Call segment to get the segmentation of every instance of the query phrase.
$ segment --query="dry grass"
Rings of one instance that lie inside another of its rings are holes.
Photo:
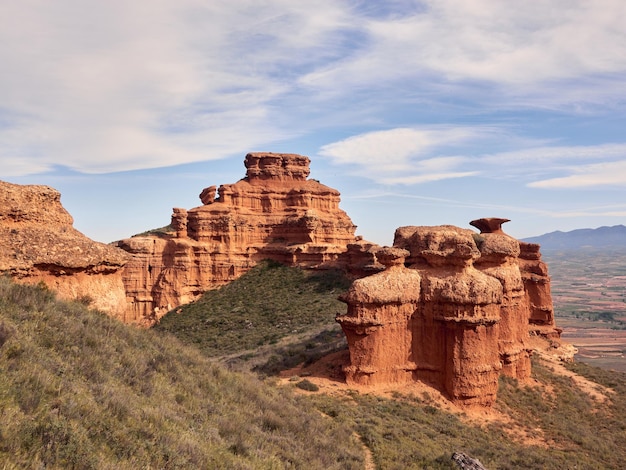
[[[213,363],[195,349],[162,332],[138,330],[121,324],[103,315],[88,311],[79,303],[57,302],[51,292],[41,288],[15,285],[3,277],[0,281],[0,456],[0,468],[114,468],[118,469],[155,468],[362,468],[362,451],[349,426],[322,417],[303,399],[247,374],[232,373]]]
[[[556,374],[539,363],[534,363],[535,386],[524,385],[508,379],[502,378],[495,413],[502,418],[486,422],[442,409],[439,403],[426,393],[380,396],[350,392],[338,393],[332,382],[322,384],[319,391],[302,392],[303,398],[311,402],[334,421],[352,428],[371,451],[377,469],[455,468],[450,458],[455,451],[461,451],[479,459],[488,469],[551,469],[574,468],[582,469],[621,468],[621,462],[626,461],[626,451],[622,443],[626,437],[626,409],[623,403],[626,398],[626,378],[623,374],[592,372],[594,368],[584,368],[585,374],[615,390],[606,402],[596,401],[571,378]],[[234,357],[244,358],[258,365],[258,356],[274,358],[257,369],[266,374],[293,367],[294,363],[311,361],[317,356],[305,357],[306,346],[315,349],[332,344],[336,337],[330,333],[319,335],[315,344],[307,333],[332,325],[337,306],[318,311],[320,323],[310,321],[307,316],[300,316],[300,294],[289,294],[289,289],[301,292],[304,273],[288,268],[274,266],[258,270],[247,280],[265,286],[264,295],[246,308],[280,312],[274,321],[281,323],[288,314],[292,320],[291,327],[299,333],[290,336],[286,330],[278,336],[276,344],[266,343],[260,348],[250,350],[249,345],[273,327],[272,313],[267,314],[267,330],[239,329],[240,339],[221,353],[218,348],[203,348],[204,353],[218,357],[227,352],[230,360]],[[202,323],[213,314],[212,324],[219,324],[221,314],[225,323],[234,322],[239,313],[232,308],[204,308],[204,313],[188,320],[185,329],[197,328],[203,335],[209,331]],[[250,286],[231,283],[229,290],[221,290],[218,304],[198,303],[197,309],[202,305],[237,306],[245,303],[242,297]],[[283,380],[287,387],[296,389],[303,379]],[[184,312],[170,319],[182,322]],[[181,339],[194,341],[192,336],[181,335]],[[278,289],[274,295],[276,285],[289,287]],[[319,383],[312,375],[309,382]],[[315,364],[304,370],[315,370]],[[317,291],[315,295],[328,295]]]
[[[271,265],[252,273],[252,281],[264,287],[262,296],[255,294],[255,303],[244,303],[250,284],[232,283],[230,289],[219,289],[219,309],[204,307],[186,320],[183,313],[172,318],[185,320],[184,328],[198,332],[176,339],[161,330],[141,331],[126,327],[104,316],[86,312],[82,305],[55,302],[51,293],[44,290],[15,286],[3,280],[0,284],[0,447],[0,468],[193,468],[364,468],[363,451],[355,436],[362,436],[377,469],[453,469],[452,454],[458,450],[479,459],[488,469],[586,469],[621,468],[626,456],[626,376],[578,364],[570,366],[571,371],[614,391],[597,401],[572,378],[558,374],[536,361],[533,365],[534,387],[502,378],[495,412],[506,419],[480,422],[468,415],[446,411],[427,393],[398,393],[384,397],[347,391],[342,394],[326,394],[332,384],[313,391],[314,377],[300,377],[279,388],[272,379],[259,380],[249,374],[234,374],[217,365],[217,356],[252,363],[266,375],[296,362],[312,361],[338,339],[331,329],[338,306],[333,304],[338,283],[307,280],[307,274]],[[203,335],[219,336],[219,327],[206,327],[209,316],[213,325],[226,324],[228,335],[239,332],[239,339],[210,346]],[[256,315],[256,328],[237,329],[239,315]],[[275,329],[287,316],[291,319],[290,330]],[[306,310],[324,302],[318,296],[327,297],[330,307]],[[250,347],[262,338],[263,347]]]

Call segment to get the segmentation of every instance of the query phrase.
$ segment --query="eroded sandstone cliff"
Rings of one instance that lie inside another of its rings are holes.
[[[524,285],[526,298],[529,308],[529,319],[531,332],[546,337],[554,339],[559,338],[562,330],[556,327],[554,313],[549,274],[547,264],[541,260],[540,246],[534,243],[520,242],[520,255],[519,259],[520,269]]]
[[[309,178],[309,158],[292,154],[253,153],[246,156],[247,176],[235,184],[208,187],[199,194],[203,205],[189,210],[174,208],[171,233],[136,237],[117,242],[124,250],[90,240],[73,228],[73,218],[61,205],[59,192],[46,186],[22,186],[0,182],[0,270],[21,282],[44,282],[64,298],[91,298],[92,305],[126,322],[148,326],[173,307],[195,300],[205,291],[235,279],[264,258],[308,268],[342,267],[357,279],[341,300],[347,303],[347,313],[336,317],[347,337],[351,362],[345,369],[347,383],[357,385],[400,384],[418,380],[433,385],[461,404],[489,406],[495,401],[500,373],[523,381],[530,376],[529,332],[557,341],[561,332],[555,325],[548,272],[537,245],[520,242],[502,232],[503,219],[481,219],[470,222],[482,233],[451,226],[397,228],[393,247],[381,247],[354,236],[355,226],[339,206],[339,192]]]
[[[22,185],[0,182],[0,272],[9,275],[19,282],[30,283],[44,282],[48,287],[58,292],[60,297],[68,299],[90,299],[91,305],[126,322],[126,297],[121,275],[121,269],[130,257],[124,251],[111,246],[93,241],[74,228],[72,216],[61,205],[59,192],[47,186],[33,185]]]
[[[293,154],[263,153],[251,153],[245,156],[246,177],[236,183],[205,188],[200,194],[201,206],[188,210],[175,208],[172,217],[173,232],[169,235],[136,237],[118,242],[118,246],[134,255],[123,272],[129,306],[129,315],[137,322],[148,324],[154,323],[170,309],[198,298],[202,292],[222,285],[237,278],[263,259],[271,259],[287,264],[310,268],[342,264],[340,256],[347,252],[347,246],[357,242],[354,225],[345,212],[339,208],[340,195],[338,191],[309,178],[309,157]]]
[[[482,233],[451,226],[423,227],[412,226],[397,228],[393,248],[373,249],[374,254],[387,270],[355,281],[347,294],[340,298],[348,304],[347,314],[336,317],[347,337],[350,353],[350,363],[345,369],[347,383],[358,385],[386,385],[419,380],[430,384],[443,391],[454,401],[468,405],[489,406],[495,402],[500,373],[525,381],[531,374],[529,339],[530,323],[541,314],[540,320],[554,326],[549,294],[549,280],[533,258],[532,263],[521,255],[520,243],[500,230],[505,219],[480,219],[472,222]],[[534,277],[529,285],[527,272],[532,269]]]

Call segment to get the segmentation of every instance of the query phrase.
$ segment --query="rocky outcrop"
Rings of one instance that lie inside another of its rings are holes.
[[[471,457],[461,452],[455,452],[452,456],[452,462],[453,460],[459,469],[463,470],[486,470],[486,469],[479,460]]]
[[[530,357],[531,349],[528,344],[529,330],[530,308],[520,268],[520,242],[504,233],[500,225],[509,220],[492,218],[475,220],[469,223],[481,230],[480,236],[474,237],[481,254],[475,263],[477,268],[486,274],[498,279],[502,286],[503,292],[502,302],[500,308],[500,321],[498,325],[499,335],[498,346],[503,374],[521,380],[527,379],[530,375],[531,370]]]
[[[310,161],[307,157],[295,154],[251,153],[245,157],[246,177],[236,183],[208,187],[199,194],[203,205],[189,210],[174,208],[172,216],[172,233],[165,236],[145,236],[122,240],[116,244],[134,256],[123,272],[129,305],[129,315],[136,321],[151,325],[170,309],[198,298],[201,293],[234,280],[263,259],[272,259],[285,264],[311,268],[321,268],[346,264],[345,255],[348,245],[357,242],[354,232],[356,228],[346,213],[339,208],[340,193],[308,177]]]
[[[489,406],[495,402],[500,373],[525,381],[530,375],[529,321],[532,317],[528,295],[521,265],[527,266],[520,257],[520,243],[502,231],[501,225],[507,219],[480,219],[471,223],[481,229],[482,234],[452,226],[424,227],[402,227],[396,230],[393,248],[373,250],[378,262],[386,266],[386,270],[355,281],[341,300],[348,304],[347,314],[336,317],[347,337],[350,353],[350,363],[345,369],[348,384],[371,386],[420,381],[428,383],[445,392],[452,400],[465,405]]]
[[[480,257],[480,253],[474,241],[474,232],[451,226],[435,227],[404,227],[397,230],[394,239],[394,246],[405,248],[411,253],[410,259],[411,267],[419,271],[423,277],[420,308],[414,318],[414,328],[417,333],[413,346],[417,364],[416,379],[430,383],[443,390],[454,400],[466,404],[491,405],[495,400],[501,366],[498,350],[498,332],[497,325],[500,320],[500,305],[502,301],[502,287],[498,280],[481,272],[474,267],[474,261]]]
[[[379,262],[388,268],[385,271],[354,281],[348,292],[339,298],[348,304],[348,314],[336,317],[346,335],[349,346],[351,364],[345,368],[347,384],[372,385],[378,383],[402,383],[411,381],[416,368],[415,359],[412,355],[413,335],[412,321],[420,299],[421,277],[418,272],[404,267],[404,261],[409,252],[405,250],[394,248],[385,248],[378,251],[377,256]]]
[[[61,205],[59,192],[47,186],[31,185],[25,186],[0,181],[0,268],[0,272],[7,274],[19,282],[31,283],[43,282],[63,298],[89,300],[90,305],[126,321],[126,298],[120,270],[129,258],[128,254],[114,247],[93,241],[75,229],[71,215]]]
[[[541,260],[540,246],[534,243],[520,242],[520,252],[519,263],[525,290],[526,299],[529,306],[529,315],[530,331],[535,334],[551,339],[559,339],[562,330],[556,327],[554,315],[554,311],[550,283],[547,264]]]

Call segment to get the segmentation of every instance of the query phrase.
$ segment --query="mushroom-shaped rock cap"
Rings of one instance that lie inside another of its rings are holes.
[[[404,264],[405,260],[411,253],[407,250],[399,248],[385,246],[376,251],[375,255],[378,262],[387,267],[402,265]]]
[[[483,218],[479,219],[473,220],[469,224],[479,229],[481,233],[497,233],[504,234],[501,227],[502,224],[510,221],[510,219],[498,218]]]

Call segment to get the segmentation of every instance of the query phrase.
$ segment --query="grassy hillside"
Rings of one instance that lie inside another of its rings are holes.
[[[341,329],[334,319],[336,313],[345,311],[347,305],[337,300],[337,296],[349,288],[350,282],[340,271],[307,272],[303,270],[287,267],[271,261],[267,261],[260,264],[234,282],[215,290],[206,292],[197,302],[180,307],[164,316],[154,329],[171,333],[187,344],[192,344],[211,357],[228,357],[228,363],[247,362],[256,366],[256,370],[274,372],[281,368],[288,368],[306,360],[346,345]]]
[[[296,386],[307,384],[301,377],[282,387],[272,377],[262,380],[251,374],[230,372],[218,363],[252,365],[265,376],[297,361],[310,360],[343,344],[337,337],[333,314],[346,308],[335,297],[348,284],[338,273],[310,274],[267,263],[224,288],[205,294],[204,299],[167,316],[158,328],[147,331],[127,327],[103,315],[86,311],[81,304],[57,302],[46,289],[15,285],[2,278],[0,284],[0,468],[242,468],[261,469],[300,468],[364,468],[362,442],[370,450],[377,469],[453,469],[452,454],[458,450],[479,459],[488,469],[621,469],[626,456],[626,376],[575,363],[569,368],[608,389],[604,403],[593,398],[570,379],[534,360],[532,386],[501,379],[495,420],[444,411],[429,392],[395,394],[392,398],[335,389],[333,395],[311,390],[295,397]]]
[[[103,315],[87,311],[81,304],[57,302],[51,292],[41,288],[16,285],[0,277],[0,468],[154,469],[175,468],[275,469],[286,468],[362,468],[362,449],[349,425],[323,417],[307,399],[295,397],[291,392],[262,382],[250,375],[230,372],[212,362],[194,347],[185,345],[165,332],[133,329]]]
[[[603,403],[594,400],[570,379],[555,373],[535,359],[533,368],[534,386],[520,385],[509,379],[501,379],[498,401],[495,408],[501,418],[487,422],[443,411],[428,393],[387,398],[353,392],[329,395],[317,392],[309,393],[309,400],[323,413],[357,432],[371,451],[377,468],[386,469],[454,468],[451,458],[453,451],[463,451],[479,459],[488,469],[553,469],[574,468],[583,469],[620,468],[626,457],[626,376],[574,363],[571,369],[611,389],[609,400]],[[266,263],[224,288],[207,293],[200,302],[180,308],[181,312],[167,314],[158,328],[170,331],[183,341],[197,345],[206,355],[230,362],[233,357],[256,364],[256,369],[269,373],[305,360],[314,360],[324,344],[332,344],[326,349],[341,347],[334,333],[334,314],[345,309],[345,305],[336,302],[336,295],[348,285],[335,273],[322,273],[317,278],[296,269]]]

